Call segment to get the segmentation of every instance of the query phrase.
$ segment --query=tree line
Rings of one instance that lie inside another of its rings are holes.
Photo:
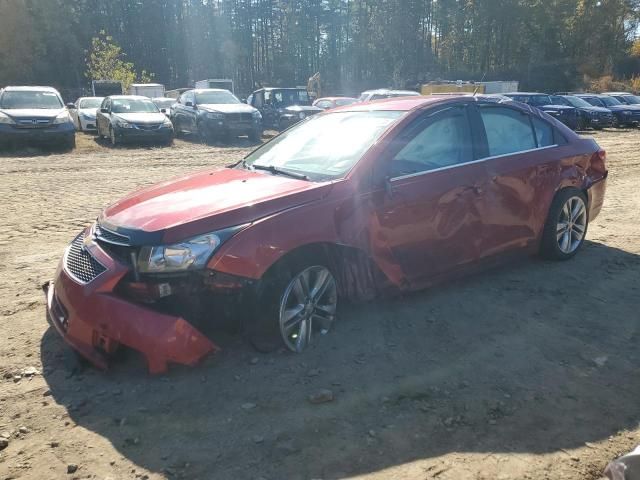
[[[628,79],[640,72],[639,48],[633,48],[640,15],[640,0],[0,0],[0,84],[49,84],[63,89],[86,88],[90,82],[86,73],[92,42],[103,33],[112,37],[138,71],[152,72],[154,80],[173,88],[192,86],[194,81],[207,78],[234,78],[237,91],[245,93],[261,85],[287,86],[304,85],[312,74],[320,71],[324,92],[352,94],[371,87],[409,87],[440,79],[491,79],[519,80],[523,89],[568,90],[583,87],[592,80],[606,75]]]

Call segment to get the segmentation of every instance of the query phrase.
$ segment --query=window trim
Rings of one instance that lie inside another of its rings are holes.
[[[556,144],[542,147],[504,154],[486,157],[463,163],[442,167],[435,169],[422,172],[418,172],[397,177],[390,178],[389,181],[392,182],[399,180],[442,171],[479,163],[510,156],[523,154],[559,147],[559,145]]]

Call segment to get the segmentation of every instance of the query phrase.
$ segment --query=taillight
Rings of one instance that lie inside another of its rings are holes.
[[[600,149],[592,155],[590,169],[600,174],[605,175],[607,171],[606,166],[606,150]]]

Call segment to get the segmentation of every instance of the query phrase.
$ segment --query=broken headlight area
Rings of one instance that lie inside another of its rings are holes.
[[[219,326],[242,317],[253,291],[254,280],[209,270],[200,270],[171,274],[142,274],[137,277],[132,271],[122,279],[116,288],[117,293],[132,302],[139,303],[162,313],[181,317],[200,328]]]

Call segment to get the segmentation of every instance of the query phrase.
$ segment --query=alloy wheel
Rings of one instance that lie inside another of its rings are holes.
[[[587,221],[587,212],[584,200],[578,196],[573,196],[567,200],[561,210],[559,219],[557,224],[556,235],[557,240],[560,251],[566,254],[571,254],[579,247],[585,234]]]
[[[311,266],[294,276],[287,286],[280,302],[279,322],[281,335],[286,347],[294,352],[302,352],[311,342],[314,331],[326,335],[334,321],[337,307],[337,285],[335,279],[329,270],[323,266]]]

